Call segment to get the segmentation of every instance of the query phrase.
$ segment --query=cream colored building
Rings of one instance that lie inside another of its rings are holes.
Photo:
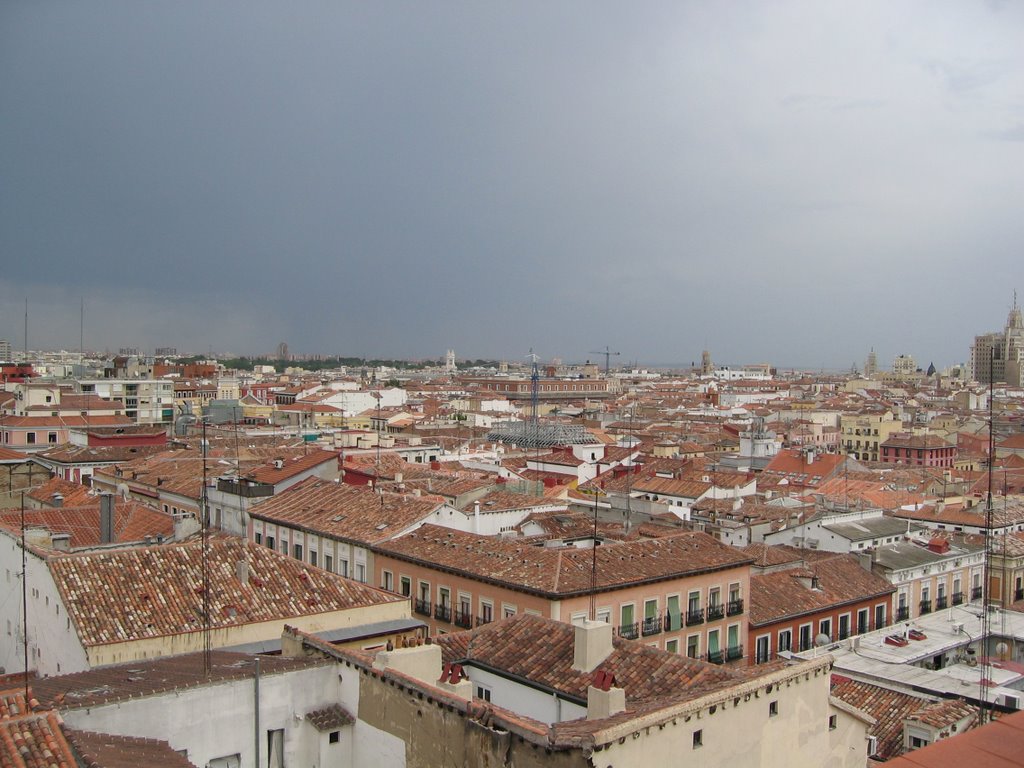
[[[845,414],[840,417],[840,437],[844,453],[855,454],[858,460],[880,462],[880,447],[890,436],[903,428],[903,422],[895,417],[889,410],[875,414],[869,413]]]

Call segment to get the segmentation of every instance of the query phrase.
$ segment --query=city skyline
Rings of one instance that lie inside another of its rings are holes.
[[[1017,286],[1024,228],[1013,201],[1024,198],[1024,7],[980,0],[972,3],[829,6],[808,2],[736,6],[652,2],[636,7],[525,3],[513,7],[313,4],[296,9],[271,3],[88,4],[6,3],[0,10],[0,147],[6,182],[0,190],[0,337],[21,348],[24,300],[30,300],[29,346],[78,348],[80,304],[85,303],[84,346],[221,350],[256,356],[288,339],[296,352],[391,358],[440,357],[448,347],[469,358],[521,359],[533,347],[544,359],[582,360],[609,344],[627,360],[689,363],[709,348],[716,362],[772,362],[784,367],[848,369],[874,349],[883,368],[904,352],[924,367],[967,363],[974,336],[1001,329]]]

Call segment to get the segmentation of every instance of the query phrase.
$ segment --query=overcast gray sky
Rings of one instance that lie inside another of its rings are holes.
[[[883,366],[903,351],[941,366],[966,359],[973,334],[1001,328],[1024,269],[1024,3],[1014,2],[511,2],[146,2],[3,0],[0,13],[0,334],[21,346],[24,299],[30,301],[29,346],[78,347],[80,301],[85,300],[85,346],[263,353],[285,340],[295,352],[411,357],[523,357],[531,346],[544,358],[579,360],[607,344],[630,360],[690,362],[707,344],[717,362],[847,367],[874,347]]]

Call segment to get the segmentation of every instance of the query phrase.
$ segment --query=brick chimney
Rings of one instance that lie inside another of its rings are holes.
[[[100,496],[100,544],[108,544],[114,541],[115,498],[113,493],[102,493]]]

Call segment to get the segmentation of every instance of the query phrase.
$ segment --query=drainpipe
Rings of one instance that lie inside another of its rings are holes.
[[[254,767],[257,768],[260,764],[260,660],[257,656],[255,660],[254,695]]]

